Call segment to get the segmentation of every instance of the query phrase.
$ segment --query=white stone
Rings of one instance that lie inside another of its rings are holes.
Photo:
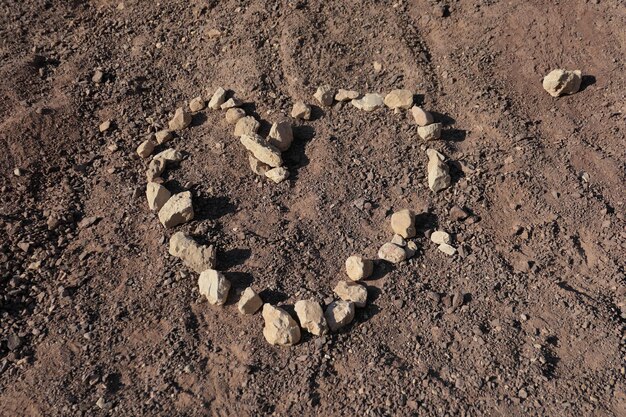
[[[213,110],[217,110],[221,108],[219,107],[225,102],[226,98],[226,92],[222,87],[218,87],[215,92],[211,98],[209,102],[208,107]]]
[[[455,254],[456,252],[456,248],[448,244],[444,243],[443,243],[438,246],[438,248],[439,250],[444,253],[451,256]]]
[[[335,96],[335,100],[343,102],[344,101],[351,101],[351,100],[359,98],[360,94],[358,91],[350,90],[339,89],[336,95]]]
[[[148,201],[149,209],[155,211],[159,211],[171,197],[171,193],[162,185],[154,182],[149,182],[146,187],[146,196]]]
[[[355,282],[340,281],[334,289],[335,294],[345,301],[349,301],[354,303],[356,307],[362,308],[365,307],[367,299],[367,291],[366,287]]]
[[[269,344],[282,346],[290,346],[300,342],[301,334],[300,328],[294,319],[284,310],[266,303],[263,307],[262,314],[265,323],[263,331],[263,335]]]
[[[158,212],[158,216],[161,223],[167,228],[172,228],[178,225],[189,221],[194,218],[194,214],[192,202],[191,192],[187,191],[173,195]]]
[[[433,191],[438,192],[450,186],[451,182],[448,165],[444,162],[445,158],[442,154],[433,149],[428,149],[427,152],[429,159],[427,170],[428,170],[428,182],[429,188]]]
[[[354,107],[370,112],[382,107],[384,104],[383,98],[379,94],[371,93],[366,93],[362,98],[358,99],[354,99],[350,102]]]
[[[295,303],[294,309],[300,322],[301,327],[308,331],[310,333],[314,335],[320,336],[328,333],[328,326],[322,309],[319,303],[314,300],[300,300]]]
[[[196,272],[201,273],[206,270],[215,269],[216,259],[216,251],[213,245],[206,246],[198,243],[190,236],[182,232],[178,232],[171,236],[169,243],[169,254],[182,260],[184,264]]]
[[[265,176],[275,183],[279,183],[285,180],[289,177],[289,172],[286,168],[281,166],[282,167],[279,167],[273,168],[265,172]]]
[[[268,171],[272,169],[270,166],[261,162],[257,159],[250,153],[248,153],[249,163],[251,170],[256,174],[261,176],[265,176],[265,175]]]
[[[450,244],[451,240],[450,236],[447,232],[443,231],[435,231],[431,234],[430,238],[432,242],[439,245],[440,244]]]
[[[334,332],[352,322],[355,315],[355,310],[354,303],[347,301],[334,301],[325,309],[325,318],[330,330]]]
[[[147,158],[153,151],[156,145],[154,141],[150,139],[147,139],[139,145],[136,151],[139,156],[143,158]]]
[[[263,302],[260,296],[250,287],[247,287],[243,292],[238,303],[238,309],[240,313],[248,315],[253,314],[257,311],[263,306]]]
[[[221,104],[220,109],[225,110],[241,106],[242,102],[238,99],[233,97]]]
[[[335,94],[335,89],[327,85],[319,87],[314,95],[314,99],[315,97],[321,105],[326,106],[332,106]]]
[[[246,116],[239,119],[236,123],[234,131],[234,136],[240,137],[243,135],[249,135],[251,136],[256,134],[261,124],[252,116]]]
[[[192,112],[196,112],[201,110],[205,108],[206,104],[205,100],[200,96],[199,96],[192,99],[189,104],[189,107]]]
[[[100,124],[99,127],[99,131],[102,133],[110,129],[111,127],[111,122],[110,120],[106,120]]]
[[[210,304],[219,306],[224,305],[227,299],[231,284],[224,276],[222,273],[213,269],[209,269],[202,272],[199,277],[198,282],[199,290],[200,294],[205,296]]]
[[[426,126],[434,122],[434,118],[432,114],[418,106],[413,106],[411,109],[411,113],[415,121],[418,126]]]
[[[177,163],[182,161],[183,157],[182,153],[172,148],[167,148],[169,149],[164,150],[153,157],[154,160],[161,160],[167,163]]]
[[[164,160],[160,159],[155,159],[153,158],[150,162],[147,169],[146,173],[147,181],[151,182],[160,177],[163,172],[164,172],[166,164]]]
[[[177,108],[173,117],[168,123],[168,127],[170,131],[174,131],[181,130],[185,128],[191,124],[192,118],[191,114],[187,112],[181,107]]]
[[[378,257],[383,260],[387,261],[394,264],[402,262],[406,259],[406,252],[403,248],[392,243],[384,243],[381,247],[378,252]]]
[[[256,135],[241,135],[240,140],[244,147],[253,154],[253,156],[261,162],[273,167],[278,167],[282,165],[282,159],[280,151],[273,146],[268,144],[261,136],[254,134]]]
[[[557,97],[562,95],[573,94],[579,91],[582,81],[582,74],[580,70],[569,71],[562,69],[555,69],[548,74],[543,80],[542,84],[544,89],[553,97]]]
[[[356,281],[366,279],[372,275],[373,271],[373,262],[370,260],[364,259],[360,256],[356,255],[352,255],[346,259],[345,265],[347,274],[351,280]]]
[[[391,243],[392,243],[398,246],[405,247],[407,243],[405,239],[400,235],[398,234],[394,234],[394,235],[392,238]]]
[[[296,119],[300,119],[309,120],[311,117],[311,107],[301,101],[299,101],[294,104],[291,114],[292,117]]]
[[[162,144],[167,142],[171,140],[173,136],[172,132],[166,129],[158,131],[155,134],[155,138],[158,144]]]
[[[226,111],[225,116],[226,121],[230,124],[232,124],[237,123],[240,119],[244,118],[246,114],[244,110],[240,108],[231,108]]]
[[[439,139],[441,137],[442,125],[441,123],[432,123],[425,126],[418,126],[417,131],[420,138],[427,141]]]
[[[415,214],[412,210],[404,209],[399,211],[392,214],[391,219],[391,227],[394,232],[404,238],[409,238],[414,237],[416,233],[415,226]]]
[[[291,145],[293,141],[293,132],[291,123],[288,121],[282,121],[273,124],[270,130],[269,135],[267,140],[269,144],[273,145],[282,152],[286,151]]]
[[[396,89],[387,94],[384,100],[384,104],[391,109],[410,109],[413,104],[413,93],[411,90],[403,89]]]

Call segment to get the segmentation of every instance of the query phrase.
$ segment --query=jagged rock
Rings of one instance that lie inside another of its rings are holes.
[[[265,324],[263,331],[263,335],[268,342],[273,345],[286,346],[290,346],[300,342],[301,334],[300,328],[294,319],[284,310],[266,303],[263,307],[262,314]]]
[[[365,307],[367,299],[367,290],[365,286],[359,284],[354,282],[340,281],[334,289],[335,294],[345,301],[349,301],[354,303],[356,307],[362,308]]]
[[[450,244],[451,240],[450,236],[447,232],[443,231],[435,231],[431,234],[430,238],[433,243],[440,244]]]
[[[247,135],[252,136],[256,134],[261,124],[252,116],[247,116],[240,118],[237,122],[235,126],[234,133],[235,136],[240,137],[243,135]]]
[[[172,132],[166,129],[158,131],[155,134],[155,138],[158,144],[162,144],[167,142],[171,140],[173,136]]]
[[[238,303],[238,310],[243,314],[253,314],[257,311],[263,306],[263,302],[260,296],[250,287],[247,287],[243,292]]]
[[[428,149],[427,154],[429,158],[428,167],[428,182],[429,188],[433,191],[438,192],[450,186],[451,182],[448,165],[444,162],[445,158],[442,154],[433,149]]]
[[[314,95],[314,99],[315,97],[321,105],[326,106],[332,106],[335,94],[335,89],[327,85],[319,87]]]
[[[211,269],[209,269],[202,272],[199,277],[198,282],[199,290],[200,294],[205,296],[210,304],[219,306],[224,305],[227,299],[231,284],[224,276],[221,272]]]
[[[238,99],[233,97],[226,101],[220,105],[220,109],[225,110],[241,106],[242,102],[242,101]]]
[[[240,108],[231,108],[226,111],[225,116],[226,121],[230,124],[232,124],[237,123],[240,119],[244,118],[246,114],[244,110]]]
[[[215,269],[216,259],[216,251],[213,245],[207,246],[197,243],[193,238],[182,232],[177,232],[170,238],[169,245],[169,254],[182,260],[184,264],[196,272],[201,273],[206,270]]]
[[[209,102],[208,107],[213,110],[218,110],[222,104],[226,101],[226,92],[222,87],[218,87],[217,89],[211,98]]]
[[[371,93],[366,93],[362,98],[358,99],[353,99],[351,102],[352,105],[357,108],[369,112],[377,109],[382,107],[384,103],[383,98],[379,94]]]
[[[153,160],[161,160],[167,163],[177,163],[183,160],[184,157],[182,153],[172,148],[167,148],[169,149],[164,150],[156,155],[154,156]]]
[[[192,115],[184,110],[182,107],[176,109],[174,116],[169,122],[168,125],[170,131],[174,131],[181,130],[185,128],[191,124],[192,119]]]
[[[194,214],[192,202],[191,192],[188,191],[179,193],[172,196],[159,211],[158,216],[161,223],[167,228],[172,228],[178,225],[189,221],[194,218]]]
[[[192,112],[196,112],[201,110],[205,108],[206,104],[205,100],[200,96],[199,96],[192,99],[189,104],[189,107]]]
[[[240,140],[244,147],[253,154],[253,156],[261,162],[273,167],[278,167],[282,165],[282,158],[279,150],[265,141],[261,136],[254,134],[256,135],[241,135]]]
[[[320,336],[328,333],[328,326],[322,309],[319,303],[314,300],[301,300],[296,302],[294,308],[300,322],[301,327],[308,331],[310,333],[314,335]]]
[[[360,256],[354,255],[347,258],[345,264],[348,277],[353,281],[357,281],[368,278],[372,274],[373,270],[373,262],[370,260],[364,259]]]
[[[261,162],[257,159],[251,154],[249,153],[248,155],[250,167],[253,172],[258,175],[263,176],[270,170],[273,168],[270,166]]]
[[[136,151],[139,156],[143,158],[147,158],[153,151],[156,145],[154,141],[151,139],[147,139],[139,145]]]
[[[335,100],[340,102],[349,101],[359,98],[360,94],[358,91],[350,90],[339,89],[336,95],[335,96]]]
[[[282,152],[286,151],[291,145],[293,141],[293,132],[291,123],[288,121],[281,121],[273,124],[269,133],[268,140],[267,138],[268,143],[274,146]]]
[[[556,97],[564,95],[577,93],[580,88],[582,81],[582,74],[580,70],[569,71],[562,69],[555,69],[548,74],[543,80],[543,87],[551,96]]]
[[[418,132],[418,136],[422,139],[427,141],[439,139],[441,137],[442,125],[441,123],[432,123],[425,126],[418,126],[417,130]]]
[[[415,227],[415,213],[408,209],[404,209],[394,213],[391,217],[391,225],[393,232],[405,238],[409,238],[414,237],[416,232]]]
[[[400,108],[405,109],[409,109],[413,104],[413,92],[409,90],[405,89],[396,89],[387,94],[384,100],[384,104],[391,109],[396,109]]]
[[[291,114],[292,118],[299,119],[310,120],[311,116],[311,107],[301,101],[299,101],[294,104]]]
[[[434,118],[432,114],[418,106],[413,106],[411,109],[411,113],[415,121],[418,126],[426,126],[431,124],[434,122]]]
[[[289,177],[289,172],[286,168],[281,166],[282,167],[279,167],[273,168],[265,172],[265,176],[275,183],[279,183],[285,180]]]
[[[378,252],[378,257],[383,260],[387,261],[394,264],[402,262],[406,259],[406,252],[403,248],[392,243],[386,243],[381,246]]]
[[[157,178],[159,178],[164,171],[166,163],[164,159],[154,159],[149,163],[148,168],[146,172],[147,182],[153,182]]]
[[[171,194],[165,187],[160,184],[152,182],[148,182],[146,189],[146,196],[148,201],[149,209],[155,211],[159,211],[163,206],[167,202],[171,196]]]
[[[99,125],[99,131],[102,133],[109,130],[111,128],[112,124],[110,120],[106,120]]]
[[[334,301],[325,309],[325,315],[326,321],[330,329],[334,332],[352,322],[354,318],[355,312],[354,303],[347,301]]]

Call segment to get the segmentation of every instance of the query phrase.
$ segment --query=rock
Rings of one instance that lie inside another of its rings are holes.
[[[160,184],[153,182],[149,182],[146,187],[146,196],[148,201],[149,209],[155,211],[159,211],[163,206],[167,202],[171,196],[171,194],[165,187]]]
[[[352,255],[346,259],[345,265],[347,274],[351,280],[356,281],[366,279],[372,275],[373,271],[373,262],[370,260],[364,259],[360,256],[356,255]]]
[[[451,208],[449,212],[449,216],[454,220],[457,221],[461,221],[466,219],[469,215],[465,210],[460,207],[456,205]]]
[[[241,106],[242,102],[242,101],[238,99],[233,97],[221,104],[220,109],[225,110]]]
[[[263,306],[263,302],[260,296],[250,287],[247,287],[243,292],[238,303],[238,310],[243,314],[253,314],[257,311]]]
[[[417,244],[413,241],[408,241],[405,248],[406,258],[409,259],[413,257],[416,253],[418,248],[417,249]]]
[[[405,247],[407,243],[405,239],[400,235],[395,233],[391,240],[391,243],[401,247]]]
[[[373,64],[373,68],[375,73],[377,74],[381,72],[383,67],[381,63],[377,61],[374,61]]]
[[[371,93],[366,93],[362,98],[358,99],[353,99],[351,102],[352,105],[357,108],[369,112],[377,109],[382,107],[384,103],[383,98],[379,94]]]
[[[582,80],[582,74],[580,70],[569,71],[562,69],[555,69],[548,74],[543,80],[543,87],[551,96],[556,97],[563,95],[573,94],[577,92],[580,88]]]
[[[273,167],[278,167],[282,165],[282,158],[279,150],[273,146],[268,144],[261,136],[254,134],[256,135],[241,135],[240,140],[244,147],[253,154],[254,157],[261,162]]]
[[[417,130],[418,132],[418,136],[422,139],[427,141],[439,139],[441,137],[442,125],[441,123],[432,123],[425,126],[418,126]]]
[[[170,131],[174,131],[181,130],[185,128],[191,124],[192,118],[191,114],[187,112],[181,107],[177,108],[173,117],[169,122],[168,125]]]
[[[151,139],[147,139],[139,145],[136,151],[139,156],[143,158],[146,158],[151,155],[156,145],[154,141]]]
[[[250,167],[253,172],[258,175],[263,176],[270,170],[273,168],[270,166],[261,162],[257,159],[251,154],[249,153],[248,155]]]
[[[221,35],[221,31],[217,29],[213,28],[206,28],[205,30],[205,34],[207,38],[211,39],[219,37]]]
[[[222,87],[218,87],[217,89],[211,98],[209,102],[208,107],[213,110],[218,110],[222,104],[226,101],[226,92]]]
[[[106,120],[99,125],[99,131],[102,133],[109,130],[111,127],[111,122],[110,120]]]
[[[276,183],[279,183],[285,180],[289,177],[289,172],[286,168],[281,166],[282,167],[278,167],[268,170],[265,174],[265,176],[271,180]]]
[[[365,307],[367,299],[367,290],[365,286],[359,284],[354,282],[340,281],[334,289],[335,294],[345,301],[349,301],[354,303],[356,307],[362,308]]]
[[[166,164],[164,160],[160,159],[154,159],[149,163],[148,168],[146,172],[147,182],[153,182],[157,178],[161,176],[165,169]]]
[[[200,96],[199,96],[192,99],[189,104],[189,107],[192,112],[196,112],[201,110],[205,108],[206,104],[205,100]]]
[[[236,123],[234,131],[234,136],[240,137],[243,135],[247,135],[252,136],[256,134],[261,124],[252,116],[247,116],[239,119]]]
[[[335,89],[327,85],[319,87],[314,95],[314,99],[315,97],[321,105],[326,106],[330,106],[333,104],[335,93]]]
[[[334,301],[325,309],[325,318],[330,330],[334,332],[352,322],[354,318],[355,312],[354,303],[347,301]]]
[[[288,346],[298,343],[301,337],[301,333],[300,328],[296,322],[287,312],[280,308],[268,304],[264,304],[262,314],[265,324],[263,331],[263,335],[268,342],[273,345]]]
[[[322,309],[319,303],[314,300],[300,300],[295,303],[294,309],[300,322],[301,327],[308,331],[310,333],[314,335],[320,336],[328,333],[328,326]]]
[[[97,70],[94,73],[93,77],[92,75],[92,81],[97,84],[101,83],[104,79],[104,74],[101,70]]]
[[[12,351],[14,351],[18,349],[22,346],[23,342],[21,338],[15,333],[14,332],[10,332],[7,338],[7,348]]]
[[[299,119],[310,120],[311,116],[311,107],[301,101],[299,101],[294,104],[291,114],[292,118]]]
[[[164,150],[153,157],[153,160],[161,160],[167,163],[177,163],[183,160],[184,157],[182,153],[172,148],[167,148],[169,149]]]
[[[413,93],[411,90],[403,89],[396,89],[387,94],[384,100],[384,104],[391,109],[410,109],[413,104]]]
[[[167,228],[172,228],[178,225],[189,221],[194,218],[194,214],[192,202],[191,192],[187,191],[173,195],[158,212],[158,216],[161,223]]]
[[[406,253],[403,248],[392,243],[386,243],[381,246],[378,252],[378,257],[383,260],[387,261],[394,264],[402,262],[406,259]]]
[[[413,106],[411,109],[411,113],[415,121],[418,126],[426,126],[431,124],[434,122],[434,118],[431,113],[425,110],[418,106]]]
[[[451,178],[449,174],[449,166],[444,162],[445,158],[442,154],[433,149],[428,149],[427,152],[429,159],[427,170],[428,170],[428,182],[429,188],[433,191],[438,192],[450,186],[451,182]]]
[[[207,269],[200,274],[198,281],[199,290],[200,294],[205,296],[210,304],[219,306],[224,305],[227,299],[231,284],[224,276],[222,273],[213,269]]]
[[[22,169],[18,167],[16,167],[13,172],[15,176],[20,177],[24,175],[25,175],[25,170]]]
[[[273,124],[269,133],[268,140],[267,138],[268,143],[276,147],[282,152],[286,151],[291,145],[293,141],[293,132],[291,123],[288,121],[281,121]]]
[[[450,245],[445,243],[443,243],[438,246],[438,248],[439,250],[444,253],[451,256],[455,254],[456,253],[456,249]]]
[[[335,96],[335,100],[340,102],[349,101],[359,98],[360,94],[359,92],[353,90],[349,90],[339,89],[336,95]]]
[[[155,138],[158,144],[162,144],[167,142],[171,140],[173,136],[172,132],[166,129],[162,129],[164,130],[157,131],[155,134]]]
[[[244,118],[246,114],[244,110],[240,108],[231,108],[226,111],[225,118],[228,123],[231,124],[237,123],[240,119]]]
[[[200,274],[205,270],[214,269],[216,264],[216,251],[213,245],[206,246],[198,243],[190,236],[182,232],[178,232],[171,236],[169,243],[169,254],[182,260],[185,265]]]
[[[405,238],[409,238],[414,237],[416,233],[415,226],[415,214],[412,210],[404,209],[399,211],[392,214],[391,219],[391,225],[393,232]]]
[[[79,229],[84,229],[89,227],[93,225],[101,219],[101,217],[95,216],[84,217],[78,224]]]
[[[451,240],[450,236],[447,232],[443,231],[436,231],[431,234],[430,238],[432,242],[439,245],[440,244],[450,244]]]

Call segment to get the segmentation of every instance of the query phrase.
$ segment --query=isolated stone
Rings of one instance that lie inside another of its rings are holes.
[[[225,110],[241,106],[242,102],[242,101],[234,97],[229,99],[220,105],[220,109]]]
[[[294,309],[300,322],[301,327],[308,331],[310,333],[314,335],[320,336],[328,333],[328,326],[322,309],[319,303],[314,300],[300,300],[295,303]]]
[[[219,306],[224,305],[227,299],[231,284],[224,276],[222,273],[213,269],[208,269],[200,273],[198,281],[199,290],[200,294],[205,296],[210,304]]]
[[[335,294],[345,301],[349,301],[354,303],[356,307],[362,308],[365,307],[367,299],[367,291],[366,287],[355,282],[340,281],[334,289]]]
[[[291,114],[292,118],[299,119],[310,120],[311,116],[311,107],[301,101],[299,101],[294,104]]]
[[[280,121],[282,122],[273,123],[272,127],[271,127],[267,141],[272,145],[279,149],[282,152],[286,151],[291,145],[293,141],[293,132],[291,123],[288,121]]]
[[[262,314],[265,323],[263,331],[263,335],[268,342],[273,345],[286,346],[290,346],[298,343],[301,337],[301,333],[300,328],[294,319],[284,310],[266,303],[263,307]]]
[[[403,209],[392,214],[391,219],[391,225],[393,232],[405,238],[409,238],[414,237],[416,232],[415,227],[415,213],[411,210],[407,209]]]
[[[428,170],[428,182],[429,188],[433,191],[438,192],[450,186],[451,182],[448,165],[444,162],[445,158],[442,154],[433,149],[428,149],[427,152],[429,159],[427,170]]]
[[[378,257],[383,260],[387,261],[394,264],[402,262],[406,259],[406,253],[404,248],[388,242],[381,246],[378,252]]]
[[[396,89],[387,94],[384,100],[384,104],[391,109],[399,109],[397,108],[406,109],[410,109],[413,104],[413,91],[406,89]]]
[[[461,221],[466,219],[469,215],[465,210],[457,205],[456,205],[451,208],[449,212],[449,216],[454,220],[457,221]]]
[[[382,96],[378,94],[374,93],[366,93],[362,98],[358,99],[353,99],[351,102],[352,105],[357,108],[369,112],[377,109],[383,107],[384,103]]]
[[[427,141],[439,139],[441,137],[442,125],[441,123],[432,123],[425,126],[418,126],[417,130],[418,132],[418,136],[422,139]]]
[[[456,252],[456,248],[448,244],[444,243],[443,243],[438,246],[438,248],[439,250],[446,254],[451,256],[455,254]]]
[[[182,260],[184,264],[196,272],[201,273],[206,270],[215,269],[216,259],[216,251],[213,245],[208,246],[199,244],[190,236],[182,232],[177,232],[171,236],[169,243],[169,254]]]
[[[159,211],[171,196],[171,194],[165,187],[160,184],[153,182],[148,182],[146,189],[146,195],[148,203],[150,210]]]
[[[334,301],[327,307],[324,314],[328,325],[331,331],[335,332],[336,331],[352,322],[355,314],[355,307],[353,302],[343,301]]]
[[[165,169],[166,163],[163,159],[155,159],[153,158],[150,162],[147,169],[146,173],[147,181],[152,182],[157,178],[161,176]]]
[[[240,140],[244,147],[253,154],[253,156],[261,162],[273,167],[278,167],[282,165],[282,158],[279,150],[265,141],[261,136],[255,134],[253,135],[241,135]]]
[[[234,131],[234,135],[238,137],[245,135],[255,135],[260,127],[260,123],[252,116],[246,116],[239,119],[236,123]]]
[[[194,218],[194,214],[192,202],[191,192],[187,191],[173,195],[158,212],[158,216],[161,223],[167,228],[172,228],[178,225],[189,221]]]
[[[174,131],[181,130],[185,128],[191,124],[192,119],[192,115],[184,110],[181,106],[180,108],[177,108],[173,117],[169,122],[168,125],[170,131]]]
[[[358,91],[350,90],[339,89],[336,95],[335,96],[335,100],[343,102],[344,101],[351,101],[351,100],[359,98],[360,94]]]
[[[433,232],[430,237],[431,241],[436,244],[450,244],[451,240],[450,236],[447,232],[438,230]]]
[[[151,155],[156,145],[154,141],[151,139],[147,139],[139,145],[136,151],[139,156],[143,158],[146,158]]]
[[[346,259],[345,265],[347,274],[350,279],[354,281],[358,281],[370,277],[373,272],[373,262],[370,260],[364,259],[360,256],[356,255],[352,255]]]
[[[270,166],[261,162],[257,159],[250,153],[248,153],[249,163],[251,170],[256,174],[261,176],[265,176],[266,172],[273,168]]]
[[[218,110],[222,104],[226,101],[226,91],[222,87],[218,87],[215,92],[211,98],[209,102],[208,107],[213,110]]]
[[[106,131],[110,129],[111,127],[111,122],[110,120],[106,120],[99,125],[99,130],[101,133]]]
[[[563,69],[555,69],[543,78],[543,87],[551,96],[556,97],[564,95],[577,93],[580,88],[582,80],[582,74],[580,70],[571,71]]]
[[[157,154],[153,158],[153,160],[162,160],[167,163],[177,163],[183,160],[184,157],[182,153],[172,148],[169,148]]]
[[[167,142],[171,140],[173,136],[172,132],[166,129],[162,129],[164,130],[157,131],[155,134],[155,138],[158,144],[162,144]]]
[[[434,118],[432,114],[418,106],[413,106],[411,109],[411,113],[415,121],[418,126],[426,126],[431,124],[434,122]]]
[[[201,110],[205,108],[206,104],[205,100],[200,96],[199,96],[192,99],[189,104],[189,107],[192,112],[196,112]]]
[[[226,121],[230,124],[233,124],[237,122],[244,117],[245,117],[246,114],[244,110],[240,108],[231,108],[226,111],[225,116]]]
[[[92,80],[93,82],[98,84],[102,82],[104,79],[104,75],[103,71],[102,71],[98,69],[98,70],[95,71],[93,77],[92,75]]]
[[[260,296],[250,287],[247,287],[243,292],[238,303],[238,310],[243,314],[253,314],[257,311],[263,306],[263,302]]]
[[[265,176],[271,180],[275,183],[279,183],[285,180],[289,177],[289,172],[286,168],[281,166],[281,167],[272,168],[265,173]]]
[[[315,97],[321,105],[326,106],[330,106],[333,104],[335,93],[335,89],[327,85],[319,87],[314,95],[314,99]]]
[[[211,39],[219,37],[221,35],[221,31],[217,29],[208,27],[206,28],[205,29],[205,34],[207,38]]]

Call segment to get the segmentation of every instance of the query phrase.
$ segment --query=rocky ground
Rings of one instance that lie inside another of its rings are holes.
[[[300,0],[256,2],[246,0],[157,2],[8,0],[0,4],[0,335],[0,415],[373,415],[479,415],[626,416],[624,320],[626,316],[625,237],[625,95],[626,9],[615,1],[506,2],[497,0],[328,2]],[[251,173],[247,156],[222,111],[201,110],[171,144],[186,157],[164,177],[170,190],[191,192],[196,216],[191,222],[166,230],[145,201],[146,162],[135,150],[152,133],[165,128],[177,109],[199,95],[208,99],[219,85],[236,92],[246,112],[262,121],[259,132],[266,137],[273,121],[289,115],[296,100],[314,105],[311,120],[294,121],[294,143],[282,156],[291,177],[277,184]],[[291,312],[298,299],[332,301],[333,289],[345,276],[345,258],[356,253],[375,260],[380,245],[391,240],[390,216],[406,207],[417,213],[417,254],[408,261],[394,265],[378,260],[368,286],[368,301],[348,327],[321,337],[306,333],[294,347],[276,347],[265,342],[261,314],[242,316],[236,307],[239,294],[250,285],[267,301]],[[442,139],[424,143],[409,111],[362,111],[350,105],[319,106],[313,96],[320,84],[383,95],[396,88],[410,89],[443,126]],[[217,267],[233,285],[225,307],[212,306],[198,293],[198,273],[167,253],[170,236],[179,230],[217,248]],[[581,69],[583,86],[576,94],[555,98],[542,89],[542,78],[553,68]],[[428,189],[426,148],[433,148],[450,159],[452,185],[438,194]],[[428,237],[436,228],[451,233],[456,254],[444,254]]]

